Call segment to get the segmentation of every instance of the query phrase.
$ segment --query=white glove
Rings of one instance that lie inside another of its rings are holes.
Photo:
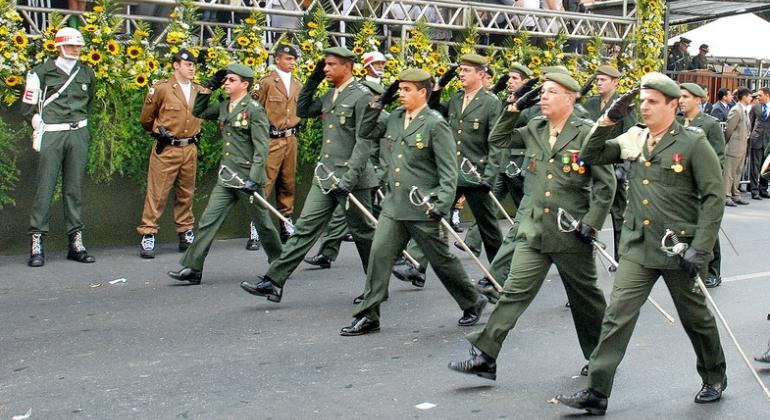
[[[31,122],[32,128],[36,130],[39,129],[42,123],[42,119],[40,115],[40,114],[37,113],[33,115]]]

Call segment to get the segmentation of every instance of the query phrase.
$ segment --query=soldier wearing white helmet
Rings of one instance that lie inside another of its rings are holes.
[[[386,60],[386,57],[378,51],[374,51],[363,54],[362,58],[362,63],[367,73],[364,79],[378,84],[382,84],[381,78],[383,77]]]
[[[40,153],[37,190],[33,203],[29,229],[31,238],[29,266],[38,267],[44,264],[43,236],[49,232],[49,208],[61,172],[64,218],[69,239],[68,259],[84,263],[94,263],[94,257],[89,255],[83,243],[83,223],[81,219],[81,186],[84,178],[90,137],[87,126],[88,113],[94,97],[95,77],[93,70],[77,60],[85,43],[82,34],[75,29],[66,27],[59,30],[55,35],[55,45],[60,55],[54,59],[49,59],[37,66],[28,74],[24,93],[22,97],[21,112],[33,127],[32,148]]]

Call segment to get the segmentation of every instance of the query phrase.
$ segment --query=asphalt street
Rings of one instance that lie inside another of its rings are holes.
[[[340,258],[327,270],[316,270],[303,263],[286,285],[282,304],[274,304],[240,291],[239,282],[263,273],[267,267],[264,252],[247,252],[241,239],[216,242],[210,251],[201,286],[183,285],[167,277],[165,272],[179,267],[175,244],[162,244],[154,261],[138,258],[138,247],[92,250],[98,262],[87,266],[65,260],[64,250],[49,249],[44,268],[27,268],[25,255],[0,258],[0,420],[31,412],[31,419],[95,418],[100,419],[289,419],[312,418],[541,419],[573,417],[580,412],[547,403],[555,394],[576,392],[587,384],[578,374],[583,363],[562,284],[553,269],[537,298],[509,336],[498,359],[498,380],[494,382],[448,371],[447,362],[467,358],[469,346],[462,336],[482,326],[457,327],[461,312],[431,270],[424,290],[393,279],[389,300],[382,308],[382,332],[360,337],[339,337],[339,329],[351,322],[352,299],[363,291],[364,277],[353,244],[344,243]],[[749,419],[768,418],[770,406],[720,324],[728,365],[729,385],[720,403],[696,406],[692,399],[700,387],[693,351],[681,325],[669,323],[647,304],[616,379],[607,419]],[[741,255],[734,253],[722,236],[724,284],[711,291],[750,358],[766,348],[770,327],[766,317],[770,304],[768,246],[770,199],[727,211],[723,224]],[[676,317],[670,296],[661,281],[651,295]],[[473,279],[481,275],[468,256],[460,256]],[[608,295],[613,277],[601,269],[600,284]],[[766,384],[770,384],[770,365],[755,364]],[[611,242],[607,224],[600,239]]]

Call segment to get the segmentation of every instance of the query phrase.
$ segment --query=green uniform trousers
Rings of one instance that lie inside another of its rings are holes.
[[[466,338],[480,350],[496,358],[508,333],[538,293],[552,264],[556,265],[565,288],[569,302],[578,338],[584,357],[588,359],[598,342],[606,303],[602,291],[596,284],[597,278],[593,253],[543,253],[523,241],[519,241],[516,247],[511,266],[511,270],[505,282],[501,296],[483,330],[469,334]]]
[[[721,278],[721,247],[720,242],[718,236],[713,249],[714,258],[708,263],[708,274],[717,278]]]
[[[203,270],[204,262],[217,233],[232,207],[240,200],[245,200],[247,210],[259,234],[264,249],[268,257],[268,262],[280,256],[282,246],[278,234],[267,210],[258,203],[248,203],[249,196],[240,189],[227,188],[217,184],[212,190],[206,207],[199,221],[195,239],[183,256],[179,264],[198,270]]]
[[[441,282],[462,310],[470,309],[480,297],[479,293],[471,283],[460,261],[448,250],[447,233],[442,225],[434,221],[407,221],[395,220],[385,215],[381,215],[372,246],[370,260],[370,266],[367,275],[363,301],[356,308],[355,317],[367,316],[371,320],[379,320],[379,305],[387,299],[389,282],[394,262],[400,255],[410,238],[419,243],[429,261]]]
[[[338,206],[334,211],[325,233],[321,240],[319,248],[319,254],[323,255],[331,261],[335,261],[338,255],[342,240],[349,233],[345,215],[344,207]]]
[[[619,244],[623,223],[623,216],[626,208],[627,200],[627,188],[628,184],[626,180],[618,180],[616,190],[610,210],[611,219],[613,228],[613,243],[614,257],[615,261],[619,261]]]
[[[511,178],[501,172],[496,178],[493,190],[496,198],[502,203],[507,193],[510,193],[516,208],[518,209],[524,194],[523,189],[523,178],[517,177]],[[465,238],[465,242],[469,246],[480,250],[482,245],[481,236],[477,223],[475,222],[470,226]]]
[[[75,130],[52,132],[47,132],[43,135],[37,171],[37,180],[38,184],[32,207],[30,220],[29,233],[38,233],[47,234],[49,230],[50,207],[60,172],[62,177],[62,196],[65,225],[68,234],[82,230],[84,225],[82,221],[81,190],[82,183],[85,178],[88,149],[90,138],[87,127]]]
[[[605,395],[610,395],[616,370],[623,358],[630,340],[642,306],[658,278],[662,276],[670,293],[683,326],[692,343],[697,359],[696,368],[704,383],[713,384],[721,382],[725,378],[726,363],[714,317],[706,306],[704,295],[684,271],[649,269],[621,257],[612,291],[609,305],[605,314],[599,343],[591,356],[589,364],[589,386]]]
[[[302,212],[295,225],[296,232],[285,244],[283,251],[278,259],[272,262],[265,275],[280,287],[284,286],[289,276],[297,267],[310,249],[324,232],[338,204],[344,207],[345,220],[353,236],[364,271],[367,272],[370,251],[374,234],[374,228],[359,209],[351,202],[339,203],[333,194],[324,194],[317,185],[313,183],[306,198]],[[356,189],[351,192],[367,209],[371,208],[371,200],[370,189]]]

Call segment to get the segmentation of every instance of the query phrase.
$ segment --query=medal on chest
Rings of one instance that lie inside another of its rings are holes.
[[[566,154],[562,155],[561,161],[563,165],[562,169],[564,173],[568,173],[571,171],[569,154],[565,153]]]
[[[421,150],[425,147],[423,143],[422,142],[422,138],[420,133],[417,133],[415,137],[416,143],[416,147],[420,150]]]
[[[249,127],[248,126],[248,113],[244,111],[240,115],[240,127],[245,128]]]
[[[580,165],[578,162],[578,154],[577,152],[573,152],[571,156],[571,169],[574,171],[579,171],[580,167]]]
[[[339,121],[340,125],[344,125],[346,122],[346,117],[344,115],[340,115],[342,116],[339,116]]]
[[[680,173],[684,171],[684,167],[681,162],[682,158],[682,154],[678,152],[673,154],[674,165],[671,166],[672,170],[676,173]]]
[[[478,119],[475,119],[473,123],[473,128],[474,130],[478,130],[480,127],[480,121],[479,123]]]

